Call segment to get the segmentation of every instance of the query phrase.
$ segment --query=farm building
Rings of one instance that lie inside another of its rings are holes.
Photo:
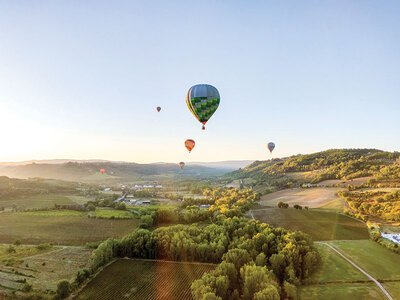
[[[397,244],[400,244],[400,234],[396,233],[398,234],[391,234],[381,233],[381,235],[382,237],[387,239]]]

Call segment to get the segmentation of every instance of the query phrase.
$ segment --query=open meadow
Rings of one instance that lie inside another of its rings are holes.
[[[287,189],[267,194],[261,197],[260,203],[261,205],[277,207],[277,203],[281,201],[287,203],[291,206],[297,204],[303,206],[307,206],[311,208],[318,208],[330,203],[333,201],[339,200],[339,205],[337,208],[341,209],[343,206],[342,202],[336,193],[341,189],[333,187],[334,188],[297,188]]]
[[[292,230],[299,230],[304,232],[310,234],[315,241],[332,240],[350,240],[369,239],[369,236],[366,225],[362,222],[342,214],[335,212],[320,210],[298,210],[291,208],[286,209],[280,208],[266,208],[262,209],[251,210],[255,218],[256,219],[277,227],[281,227]]]
[[[374,283],[353,283],[349,284],[331,284],[308,286],[301,286],[298,291],[299,297],[300,300],[314,300],[318,299],[323,300],[352,300],[356,299],[363,300],[383,300],[388,298],[384,295],[381,291]]]
[[[400,283],[400,255],[399,255],[376,243],[370,240],[362,240],[358,241],[335,241],[329,242],[345,255],[378,280],[398,280]]]
[[[326,245],[322,244],[315,244],[321,256],[322,262],[320,268],[311,276],[306,285],[299,287],[298,292],[300,299],[387,299],[377,285],[337,253]],[[397,254],[392,253],[383,247],[369,240],[363,240],[359,241],[333,241],[329,243],[335,246],[345,244],[341,249],[337,248],[347,257],[374,277],[378,274],[383,278],[388,278],[395,280],[393,275],[397,273],[399,267],[396,263],[396,258],[392,266],[388,264]],[[400,281],[380,281],[394,299],[399,299],[400,291]],[[354,260],[354,256],[347,255],[351,252],[360,252],[363,259]],[[343,252],[342,248],[351,249],[352,251]],[[372,266],[368,260],[373,260]],[[379,273],[375,272],[379,269]],[[382,261],[381,265],[378,263]]]
[[[344,259],[333,250],[327,246],[322,244],[315,244],[321,256],[322,262],[320,267],[308,280],[310,284],[344,283],[349,282],[360,281],[371,282],[369,278],[363,274]]]
[[[190,288],[192,282],[201,277],[203,273],[214,269],[216,265],[200,263],[180,262],[171,262],[152,260],[124,259],[120,259],[104,269],[82,289],[75,299],[97,299],[101,300],[112,299],[181,299],[192,299]]]
[[[59,245],[84,245],[88,242],[101,241],[110,237],[120,237],[129,233],[138,226],[139,220],[135,219],[125,219],[121,220],[113,219],[106,219],[88,218],[85,212],[69,211],[64,210],[62,211],[44,211],[16,213],[0,213],[0,243],[11,243],[18,238],[25,244],[53,243]]]

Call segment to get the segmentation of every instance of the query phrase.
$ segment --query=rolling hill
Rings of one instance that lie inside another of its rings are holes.
[[[267,191],[272,191],[292,187],[297,187],[304,183],[318,183],[325,180],[339,179],[340,180],[350,180],[362,177],[374,177],[383,180],[386,178],[400,177],[398,176],[400,152],[387,152],[375,149],[333,149],[306,155],[298,155],[284,158],[261,161],[256,161],[244,168],[225,175],[225,178],[238,179],[252,179],[251,185],[257,188],[261,187]]]
[[[57,179],[70,181],[93,182],[111,182],[109,181],[127,182],[139,180],[154,180],[169,179],[177,177],[182,178],[187,178],[191,177],[198,178],[220,176],[228,172],[235,170],[237,165],[233,162],[197,163],[188,163],[182,171],[176,164],[166,163],[142,164],[126,162],[96,161],[77,161],[53,160],[42,162],[10,163],[0,165],[0,175],[16,178],[30,178],[35,177]],[[106,169],[105,174],[101,175],[99,169]]]

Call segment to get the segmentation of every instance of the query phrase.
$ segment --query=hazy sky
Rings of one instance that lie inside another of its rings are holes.
[[[277,144],[273,157],[313,152],[330,148],[355,148],[366,147],[400,151],[400,5],[398,1],[94,1],[0,1],[0,161],[58,158],[127,160],[141,162],[170,161],[212,161],[234,159],[271,159],[266,149],[267,142],[273,141]],[[202,132],[200,124],[187,109],[185,99],[187,88],[198,83],[209,83],[218,88],[221,96],[221,105]],[[193,138],[198,144],[189,156],[183,144],[186,138]],[[155,112],[158,105],[162,106],[162,113]]]

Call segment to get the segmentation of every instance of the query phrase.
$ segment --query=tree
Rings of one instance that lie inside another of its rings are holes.
[[[89,203],[87,206],[87,209],[90,211],[95,211],[96,208],[94,204],[93,203]]]
[[[243,281],[243,299],[247,300],[258,299],[274,299],[279,300],[279,292],[277,288],[279,286],[272,280],[272,271],[269,271],[266,267],[262,267],[253,265],[245,265],[240,269],[241,278]],[[256,299],[255,294],[265,290],[265,291],[259,294]],[[267,295],[270,298],[266,298]]]
[[[147,229],[151,227],[152,225],[153,227],[153,217],[149,215],[145,215],[140,218],[140,227],[143,228]]]
[[[86,269],[79,270],[77,273],[75,281],[79,284],[83,283],[90,275],[90,271],[89,270],[85,268]]]
[[[67,280],[59,280],[57,284],[57,295],[62,299],[66,298],[70,294],[71,290],[71,286],[69,281]]]

